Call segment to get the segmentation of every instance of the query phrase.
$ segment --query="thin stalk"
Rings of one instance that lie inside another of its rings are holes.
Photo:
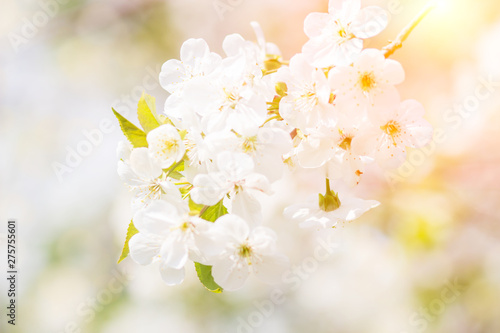
[[[395,51],[401,48],[404,43],[411,33],[422,20],[436,7],[436,0],[433,0],[428,3],[416,17],[400,32],[396,38],[396,39],[386,46],[382,48],[382,52],[383,51],[386,58],[390,57]]]

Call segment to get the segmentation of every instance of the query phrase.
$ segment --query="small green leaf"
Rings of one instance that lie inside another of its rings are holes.
[[[197,215],[199,215],[202,210],[205,206],[200,204],[195,203],[189,196],[189,202],[190,214]]]
[[[125,259],[129,254],[129,242],[132,236],[133,236],[138,233],[138,231],[135,227],[132,220],[131,222],[130,222],[130,223],[127,231],[125,243],[121,254],[119,259],[118,262],[119,263]]]
[[[185,176],[180,172],[183,171],[184,171],[184,160],[181,160],[170,167],[170,168],[162,170],[165,172],[166,176],[174,179],[179,180],[183,178]]]
[[[223,204],[223,199],[216,204],[207,208],[202,214],[200,217],[206,220],[211,222],[215,222],[218,218],[228,213],[227,209],[226,208]]]
[[[200,281],[205,287],[208,290],[215,293],[221,293],[224,289],[218,285],[214,280],[213,276],[212,275],[212,266],[208,266],[195,262],[195,267]]]
[[[138,109],[137,111],[138,115],[138,119],[140,123],[146,134],[152,130],[160,126],[160,122],[156,118],[157,115],[156,110],[155,98],[153,96],[143,93],[138,103]]]
[[[137,127],[113,109],[112,110],[119,122],[122,131],[134,148],[145,147],[149,147],[146,138],[146,133]]]
[[[169,177],[174,179],[177,180],[181,180],[184,176],[184,175],[177,171],[172,171],[169,175]]]

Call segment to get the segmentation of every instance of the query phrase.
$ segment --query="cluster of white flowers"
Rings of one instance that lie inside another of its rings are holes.
[[[361,181],[366,165],[375,162],[383,168],[397,168],[406,159],[406,147],[419,147],[431,140],[432,128],[423,118],[424,108],[415,100],[402,101],[395,86],[404,80],[404,70],[398,62],[386,58],[381,50],[363,48],[362,39],[372,37],[384,29],[387,23],[387,14],[379,7],[361,8],[359,0],[330,0],[329,13],[312,13],[305,19],[305,32],[310,39],[288,63],[283,61],[276,45],[266,42],[258,25],[253,24],[257,34],[258,43],[247,41],[237,34],[227,36],[223,43],[225,58],[211,51],[204,39],[189,39],[182,46],[179,60],[169,60],[162,67],[160,83],[170,94],[165,104],[164,117],[157,127],[144,132],[147,145],[133,147],[127,144],[120,145],[118,172],[133,191],[133,223],[138,232],[128,241],[132,260],[144,265],[157,262],[164,281],[170,285],[180,284],[184,278],[184,266],[190,260],[210,267],[214,282],[226,290],[240,289],[250,273],[265,281],[279,281],[281,272],[287,267],[287,258],[276,250],[276,235],[263,220],[260,201],[272,193],[272,184],[283,176],[286,169],[295,170],[299,168],[315,169],[325,175],[327,192],[320,188],[311,202],[294,204],[285,210],[286,216],[299,222],[301,227],[332,228],[340,221],[352,221],[380,203],[355,197],[348,191],[336,192],[332,189],[354,187]]]

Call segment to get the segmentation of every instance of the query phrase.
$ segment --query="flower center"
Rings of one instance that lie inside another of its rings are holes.
[[[175,152],[179,147],[179,143],[177,140],[170,138],[168,138],[163,141],[163,145],[162,150],[161,148],[163,154],[170,154],[171,152]]]
[[[383,132],[384,130],[384,133],[391,137],[394,145],[396,146],[397,145],[395,139],[396,135],[397,137],[401,131],[400,125],[396,122],[392,120],[386,124],[380,127]]]
[[[242,243],[238,249],[238,255],[241,259],[246,260],[246,261],[248,265],[252,265],[252,260],[254,259],[258,260],[258,257],[254,258],[254,254],[252,248],[246,243],[243,244]]]
[[[142,187],[141,191],[143,195],[143,202],[146,200],[157,200],[161,198],[162,190],[161,185],[160,185],[158,180],[152,180],[150,184],[143,187]]]
[[[386,134],[390,136],[394,136],[398,134],[400,131],[399,124],[393,121],[391,121],[386,124],[386,125],[381,126],[381,128]]]
[[[359,81],[360,86],[363,91],[364,92],[368,92],[376,86],[376,82],[374,73],[372,72],[365,72],[360,76]]]
[[[254,137],[246,137],[240,146],[242,151],[245,153],[252,153],[256,151],[257,149],[257,136],[252,136]]]
[[[307,87],[303,90],[301,95],[297,98],[295,99],[296,109],[300,111],[300,110],[304,110],[306,113],[312,111],[318,103],[318,97],[316,94],[315,84],[311,87]]]
[[[190,223],[188,222],[184,222],[180,227],[180,228],[183,232],[187,231],[190,227]]]
[[[346,38],[348,35],[344,27],[341,27],[338,32],[339,36],[342,38]]]
[[[239,256],[244,258],[248,258],[252,255],[252,251],[251,247],[247,244],[245,244],[247,243],[243,244],[239,247],[238,252]]]
[[[340,38],[337,40],[337,44],[339,45],[356,37],[350,31],[349,33],[350,28],[350,24],[344,25],[339,21],[341,20],[335,20],[331,26],[330,31],[332,31],[334,35],[338,36]]]
[[[343,138],[341,142],[340,142],[338,146],[342,149],[347,151],[351,149],[352,136],[343,136]]]
[[[232,109],[235,109],[238,103],[238,102],[241,98],[236,90],[237,89],[229,89],[223,88],[225,94],[226,100],[227,105]]]

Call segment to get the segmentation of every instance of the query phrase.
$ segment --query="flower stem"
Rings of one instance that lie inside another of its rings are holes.
[[[200,218],[206,211],[210,206],[206,205],[200,210],[199,215]]]
[[[428,3],[416,17],[400,32],[396,38],[396,39],[386,46],[382,48],[382,50],[386,58],[390,57],[395,51],[401,48],[403,44],[411,33],[422,20],[436,7],[436,0],[433,0]]]
[[[180,160],[180,161],[175,164],[170,168],[166,174],[166,177],[169,177],[172,172],[183,162],[183,159]]]

